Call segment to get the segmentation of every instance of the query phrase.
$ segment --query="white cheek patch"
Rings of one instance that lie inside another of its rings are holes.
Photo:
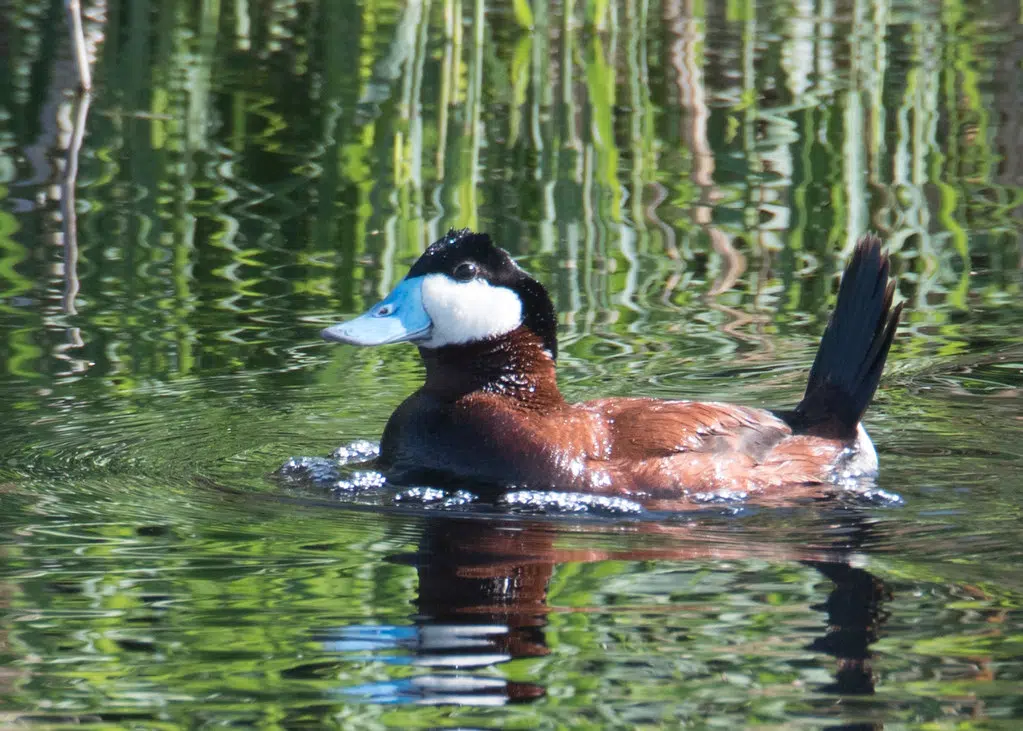
[[[494,286],[483,280],[473,280],[466,282],[458,282],[442,274],[428,274],[422,280],[422,303],[433,324],[430,339],[419,343],[426,347],[437,347],[481,341],[511,332],[522,324],[522,304],[518,294],[507,288]]]

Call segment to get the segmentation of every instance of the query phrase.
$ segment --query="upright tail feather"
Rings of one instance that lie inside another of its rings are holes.
[[[851,260],[842,277],[836,305],[825,331],[812,366],[806,391],[794,412],[802,431],[826,436],[852,438],[876,390],[901,314],[903,303],[891,307],[896,282],[889,280],[889,258],[882,251],[882,242],[875,234],[865,234],[857,243]]]

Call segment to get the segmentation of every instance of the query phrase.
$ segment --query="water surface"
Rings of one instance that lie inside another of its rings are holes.
[[[75,104],[62,4],[12,0],[0,12],[0,726],[161,728],[478,727],[1017,728],[1023,720],[1023,304],[1023,10],[1015,0],[977,2],[511,2],[457,1],[86,3],[97,90],[87,109]],[[291,454],[325,455],[342,443],[377,438],[394,406],[421,380],[414,348],[358,350],[319,342],[318,329],[372,305],[449,225],[486,229],[549,287],[560,315],[562,389],[573,400],[616,394],[718,399],[777,408],[797,401],[845,259],[861,232],[874,228],[888,241],[907,313],[867,423],[881,454],[881,488],[904,497],[903,507],[821,503],[787,511],[718,509],[654,519],[453,515],[413,508],[349,506],[328,491],[278,483],[267,476]]]

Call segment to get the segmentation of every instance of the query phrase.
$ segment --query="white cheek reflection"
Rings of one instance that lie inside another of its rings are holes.
[[[511,332],[522,324],[522,304],[517,294],[510,289],[494,286],[483,280],[474,280],[467,282],[457,282],[443,274],[429,274],[422,279],[422,303],[433,324],[431,339],[420,343],[427,347],[441,347],[447,345],[462,344],[489,339]]]

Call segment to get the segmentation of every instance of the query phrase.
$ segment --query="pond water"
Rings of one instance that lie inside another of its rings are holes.
[[[1016,729],[1023,724],[1023,16],[1019,0],[795,0],[791,2],[383,0],[84,2],[96,92],[87,108],[67,94],[75,82],[61,2],[8,0],[0,19],[0,726],[128,728],[633,727]],[[323,488],[279,483],[269,475],[291,455],[325,455],[340,444],[377,439],[391,411],[422,379],[416,352],[407,345],[363,350],[321,343],[318,329],[373,304],[449,225],[486,229],[549,287],[560,315],[562,389],[574,400],[618,394],[720,399],[758,406],[789,406],[798,399],[847,254],[862,231],[876,229],[888,242],[907,312],[867,424],[880,451],[882,489],[902,496],[904,505],[817,504],[784,510],[719,508],[653,519],[461,514],[413,507],[349,504]]]

